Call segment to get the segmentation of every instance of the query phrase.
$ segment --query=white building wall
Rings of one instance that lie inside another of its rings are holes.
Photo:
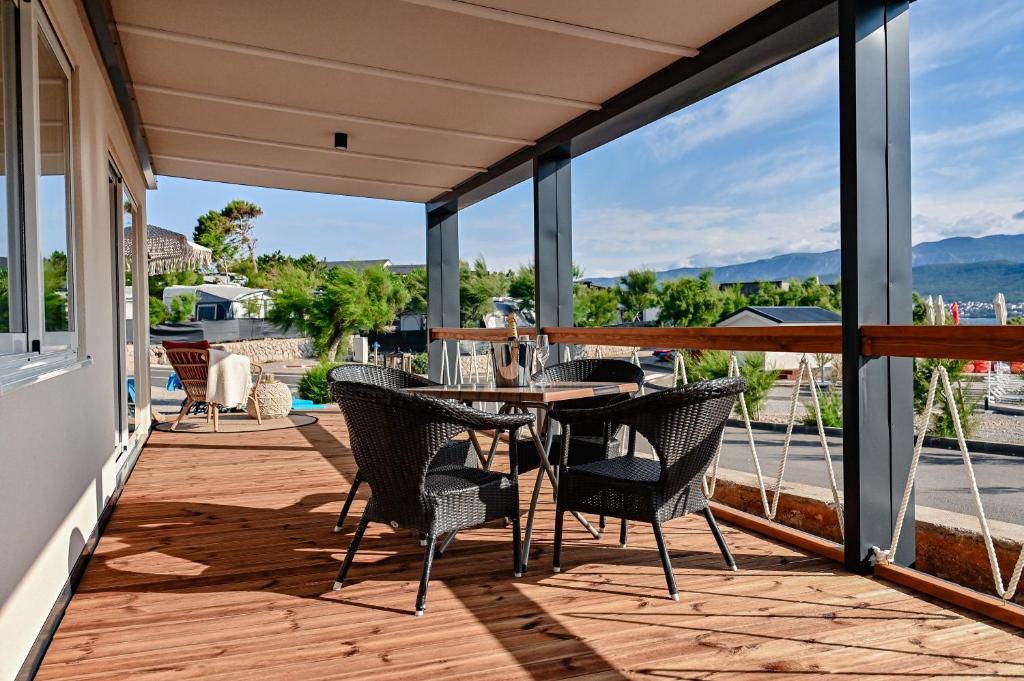
[[[72,119],[76,241],[77,317],[82,358],[89,355],[92,364],[0,396],[0,534],[4,545],[0,557],[0,679],[14,679],[90,535],[95,531],[100,512],[116,488],[117,474],[127,455],[115,463],[115,356],[111,226],[108,186],[108,158],[114,158],[141,210],[135,221],[144,225],[145,182],[101,63],[81,3],[74,0],[41,0],[72,63]]]

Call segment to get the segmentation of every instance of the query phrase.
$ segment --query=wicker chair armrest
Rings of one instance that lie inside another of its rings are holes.
[[[620,407],[622,403],[616,403],[602,407],[595,408],[563,409],[550,411],[550,417],[565,426],[580,424],[614,422],[614,417],[621,411]]]
[[[552,412],[551,416],[564,425],[587,423],[605,423],[629,425],[636,416],[643,414],[656,405],[666,404],[670,401],[675,404],[696,403],[722,396],[740,394],[746,387],[746,381],[741,378],[722,378],[709,381],[697,382],[674,388],[666,388],[650,392],[645,396],[637,397],[597,408],[583,409],[566,409]]]
[[[467,428],[474,430],[512,430],[524,427],[534,422],[534,415],[529,413],[517,414],[494,414],[463,405],[459,405],[461,413],[453,416],[452,421]]]

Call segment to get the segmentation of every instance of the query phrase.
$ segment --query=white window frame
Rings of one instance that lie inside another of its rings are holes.
[[[8,258],[9,293],[14,305],[9,302],[9,312],[13,309],[12,322],[16,317],[15,331],[0,332],[0,363],[11,357],[27,354],[28,348],[28,331],[26,327],[24,265],[24,231],[21,216],[21,176],[18,99],[18,64],[20,60],[17,46],[18,20],[18,9],[17,0],[0,0],[3,4],[0,10],[4,15],[3,57],[3,105],[5,109],[3,132],[5,141],[4,160],[6,176],[0,190],[6,191],[6,229],[8,233],[8,251],[0,254]]]
[[[22,85],[20,119],[23,133],[20,139],[22,166],[19,170],[22,179],[20,200],[24,214],[24,271],[27,342],[26,352],[0,356],[0,396],[18,388],[67,373],[90,364],[92,359],[81,355],[79,330],[83,316],[77,267],[77,234],[75,182],[77,175],[73,82],[74,68],[40,2],[18,2],[17,13],[20,49],[18,63]],[[41,136],[39,116],[39,39],[45,40],[67,77],[68,128],[67,135],[66,201],[69,316],[69,332],[59,332],[66,342],[56,347],[46,345],[40,229],[39,180],[41,173]]]

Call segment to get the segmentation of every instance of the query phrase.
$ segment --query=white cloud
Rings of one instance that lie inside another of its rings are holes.
[[[838,236],[833,227],[838,221],[839,204],[837,191],[825,191],[779,209],[767,209],[762,206],[741,206],[733,203],[713,204],[681,204],[651,210],[621,206],[609,206],[581,211],[576,217],[574,227],[574,258],[590,276],[615,276],[633,267],[643,266],[659,269],[682,266],[700,267],[736,263],[789,252],[829,250],[838,247]]]
[[[992,45],[999,44],[999,36],[1017,30],[1024,25],[1024,6],[1017,2],[983,3],[970,3],[970,12],[957,12],[955,18],[949,15],[929,16],[931,8],[921,9],[928,21],[919,31],[914,20],[916,7],[911,10],[910,62],[913,75],[919,75],[959,61],[964,53],[979,47],[990,49]],[[951,8],[969,3],[955,2],[945,4]]]
[[[786,148],[758,156],[749,157],[730,164],[725,171],[730,180],[728,184],[728,193],[738,196],[748,196],[765,192],[776,193],[782,188],[811,181],[821,181],[834,176],[837,184],[839,161],[838,150],[824,147],[802,147],[794,149]]]
[[[719,94],[650,125],[644,132],[644,140],[658,160],[674,159],[700,146],[726,138],[737,133],[758,131],[797,118],[820,104],[825,97],[838,97],[838,70],[837,51],[834,43],[827,43],[740,83]]]
[[[929,151],[960,146],[977,144],[1024,132],[1024,112],[1013,111],[996,115],[986,120],[954,127],[944,127],[938,130],[914,135],[911,142],[915,151]]]

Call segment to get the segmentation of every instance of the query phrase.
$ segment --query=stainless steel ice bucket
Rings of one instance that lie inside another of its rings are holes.
[[[534,359],[534,345],[530,340],[491,342],[491,354],[494,371],[495,385],[501,387],[525,387],[529,385]]]

